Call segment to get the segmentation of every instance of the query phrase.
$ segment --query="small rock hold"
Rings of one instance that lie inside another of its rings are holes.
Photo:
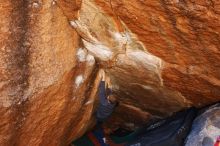
[[[78,88],[79,87],[82,82],[83,84],[84,79],[82,75],[78,75],[75,80],[76,88]]]
[[[55,5],[56,4],[56,0],[53,0],[52,3],[52,5]]]
[[[94,56],[93,56],[89,54],[86,56],[86,61],[87,61],[89,65],[93,65],[95,63],[95,59]]]
[[[39,8],[39,3],[35,2],[34,1],[32,5],[33,7],[34,8]]]
[[[90,100],[86,102],[85,105],[89,105],[89,104],[93,103],[93,100]]]
[[[73,20],[69,22],[72,27],[76,28],[77,26],[77,22],[76,24],[75,20]]]
[[[76,55],[77,55],[77,57],[80,62],[84,62],[86,59],[86,51],[84,49],[80,48],[79,48]]]

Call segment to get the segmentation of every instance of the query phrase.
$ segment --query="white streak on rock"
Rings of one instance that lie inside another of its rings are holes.
[[[76,24],[75,20],[71,20],[70,23],[70,25],[74,27],[75,28],[77,28],[77,22]]]
[[[79,48],[76,55],[77,55],[77,57],[80,62],[84,62],[86,59],[86,54],[87,56],[86,50],[85,50],[81,48]]]
[[[106,61],[111,59],[113,55],[113,53],[107,46],[100,44],[95,44],[88,42],[85,40],[83,40],[83,42],[87,50],[94,56],[102,60],[102,61]]]
[[[93,64],[94,66],[95,60],[94,56],[93,56],[89,54],[86,56],[86,62],[87,60],[88,64],[92,66]]]
[[[95,44],[99,43],[97,39],[94,37],[92,35],[88,28],[88,27],[78,20],[71,20],[70,23],[71,26],[76,29],[76,30],[81,37],[85,40],[86,40],[90,42],[97,43]]]
[[[38,8],[39,7],[39,3],[35,2],[34,1],[32,5],[34,8]]]
[[[94,102],[93,100],[90,100],[86,102],[85,105],[88,105]]]
[[[153,90],[153,88],[149,86],[144,85],[140,86],[147,90]]]
[[[78,75],[75,80],[76,88],[77,88],[82,84],[84,80],[83,75]]]
[[[153,90],[153,87],[149,86],[150,85],[145,85],[137,83],[129,83],[132,85],[136,85],[140,86],[145,89],[148,90]]]
[[[134,52],[130,52],[129,51],[128,56],[134,60],[138,63],[144,66],[144,67],[149,69],[153,67],[155,69],[157,69],[161,67],[161,60],[157,57],[147,53],[143,51],[136,51]]]
[[[113,38],[114,37],[116,41],[120,42],[122,44],[126,44],[127,40],[127,37],[125,33],[114,32],[113,34]]]
[[[70,20],[70,25],[74,27],[78,33],[82,38],[85,47],[89,52],[89,53],[103,61],[106,61],[112,58],[113,54],[113,52],[108,47],[104,45],[100,42],[94,37],[92,35],[87,27],[82,23],[78,20],[72,20],[71,22]]]

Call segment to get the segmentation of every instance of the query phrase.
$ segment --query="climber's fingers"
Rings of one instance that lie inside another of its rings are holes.
[[[102,69],[100,69],[100,76],[103,81],[105,80],[105,71]]]
[[[106,81],[108,89],[109,88],[111,88],[111,80],[109,76],[106,76]]]

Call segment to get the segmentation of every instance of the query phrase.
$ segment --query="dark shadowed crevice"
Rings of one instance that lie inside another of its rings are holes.
[[[27,42],[29,39],[30,28],[28,24],[29,24],[29,7],[28,9],[29,0],[21,0],[17,1],[11,0],[11,4],[12,10],[11,14],[10,29],[11,34],[9,38],[7,46],[7,50],[10,52],[7,59],[8,65],[8,72],[10,72],[11,80],[9,84],[10,84],[11,88],[15,94],[11,96],[12,110],[11,115],[12,127],[14,128],[11,128],[12,132],[10,133],[13,133],[10,138],[10,144],[8,145],[16,145],[16,140],[14,139],[19,139],[19,133],[21,128],[24,121],[24,118],[26,114],[27,101],[24,101],[24,95],[25,91],[28,87],[29,69],[28,62],[29,64],[29,47]]]

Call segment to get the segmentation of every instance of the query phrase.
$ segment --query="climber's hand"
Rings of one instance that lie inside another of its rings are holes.
[[[100,71],[101,79],[103,81],[105,81],[105,72],[102,68]]]
[[[111,82],[110,77],[106,75],[106,83],[108,88],[111,88]]]

